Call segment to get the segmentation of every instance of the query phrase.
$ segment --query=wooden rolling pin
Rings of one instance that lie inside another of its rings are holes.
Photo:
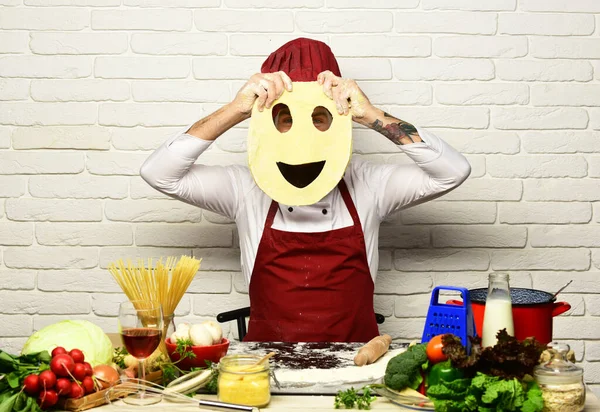
[[[357,354],[354,358],[355,365],[360,366],[373,363],[386,353],[392,341],[392,339],[390,335],[385,334],[380,336],[375,337],[362,347],[359,350]]]

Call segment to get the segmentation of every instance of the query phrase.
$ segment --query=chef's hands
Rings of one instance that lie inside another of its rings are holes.
[[[270,108],[273,102],[281,96],[284,90],[292,91],[292,82],[288,75],[282,71],[272,73],[258,73],[253,75],[244,86],[240,89],[232,103],[233,107],[241,114],[245,117],[250,117],[253,106],[256,100],[258,110],[261,111],[265,108]]]
[[[257,107],[259,111],[270,108],[274,101],[283,95],[284,90],[292,91],[292,81],[284,71],[272,73],[258,73],[253,75],[237,94],[232,103],[235,110],[245,118],[250,117],[253,106],[257,101]],[[354,80],[338,77],[330,71],[323,71],[317,77],[318,84],[322,85],[325,95],[334,100],[338,113],[342,115],[351,114],[354,121],[364,123],[366,117],[372,115],[375,109]]]
[[[337,76],[330,71],[324,71],[319,74],[317,78],[318,83],[323,86],[324,93],[335,102],[338,113],[342,115],[351,114],[354,121],[361,122],[366,116],[374,111],[374,108],[367,97],[358,86],[354,80],[342,78]]]

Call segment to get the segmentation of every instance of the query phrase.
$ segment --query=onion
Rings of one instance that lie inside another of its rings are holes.
[[[93,368],[94,375],[94,379],[98,384],[101,389],[105,389],[116,384],[119,380],[119,374],[115,369],[108,365],[98,365]]]

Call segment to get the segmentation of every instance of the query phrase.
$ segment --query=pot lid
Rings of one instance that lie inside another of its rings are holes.
[[[554,301],[553,296],[551,293],[539,290],[523,288],[510,288],[511,301],[513,305],[529,305],[550,303]],[[487,288],[481,288],[477,289],[473,289],[469,290],[469,296],[472,302],[485,304],[488,290]]]
[[[580,383],[583,375],[583,369],[568,361],[567,354],[570,348],[568,344],[561,344],[557,342],[552,342],[547,346],[554,352],[552,357],[546,364],[535,366],[534,374],[539,384],[561,384]]]

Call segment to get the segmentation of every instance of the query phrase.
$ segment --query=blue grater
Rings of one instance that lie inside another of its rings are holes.
[[[466,288],[447,286],[438,286],[433,289],[424,330],[422,337],[422,343],[429,342],[430,339],[437,335],[451,333],[459,337],[470,354],[471,345],[468,336],[476,336],[476,330],[468,291]],[[462,294],[463,305],[444,303],[439,303],[439,294],[440,290],[458,291]]]

